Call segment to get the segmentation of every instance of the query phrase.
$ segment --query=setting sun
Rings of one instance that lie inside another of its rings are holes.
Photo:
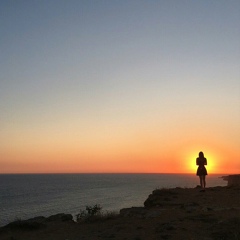
[[[195,151],[190,151],[189,153],[185,155],[186,162],[185,167],[186,167],[186,171],[192,173],[196,173],[198,165],[197,167],[196,162],[196,157],[197,159],[199,152],[202,150],[193,150]],[[217,155],[214,153],[208,150],[204,151],[203,150],[204,156],[207,160],[207,164],[206,167],[208,174],[213,174],[218,172],[218,170],[216,167]]]

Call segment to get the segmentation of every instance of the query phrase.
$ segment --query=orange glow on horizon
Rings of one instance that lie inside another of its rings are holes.
[[[1,173],[188,173],[195,174],[197,170],[196,159],[198,156],[199,151],[203,151],[204,155],[207,159],[207,167],[208,174],[235,174],[239,172],[239,166],[238,155],[229,152],[224,149],[219,148],[206,143],[204,146],[208,145],[211,147],[199,147],[200,144],[191,145],[187,142],[177,148],[177,146],[172,144],[167,144],[156,139],[139,136],[138,140],[121,142],[121,144],[114,143],[107,145],[107,142],[97,144],[91,148],[90,145],[80,149],[77,145],[63,144],[59,144],[59,146],[47,145],[41,148],[33,147],[28,147],[16,145],[13,152],[13,148],[6,149],[0,153],[4,161],[1,162]],[[231,163],[228,159],[232,159]]]
[[[224,173],[235,174],[239,173],[239,170],[240,164],[236,159],[237,154],[230,153],[223,149],[222,150],[217,152],[215,147],[202,149],[198,147],[191,147],[190,149],[186,149],[181,155],[181,159],[183,159],[184,164],[183,168],[185,169],[187,173],[196,173],[198,167],[196,164],[196,158],[197,158],[200,151],[204,152],[204,156],[207,160],[207,165],[205,166],[207,170],[208,174],[215,174],[219,173],[220,174]]]
[[[207,160],[207,165],[205,166],[206,168],[208,173],[213,174],[217,172],[216,165],[216,156],[214,154],[210,153],[206,153],[206,155],[204,151],[204,155]],[[192,172],[196,172],[198,167],[196,164],[196,159],[198,156],[198,152],[194,152],[196,153],[190,153],[188,158],[188,171]]]

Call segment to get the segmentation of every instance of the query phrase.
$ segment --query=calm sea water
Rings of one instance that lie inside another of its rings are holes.
[[[149,194],[156,188],[169,187],[195,187],[199,182],[197,176],[189,174],[36,174],[16,175],[0,175],[0,227],[17,219],[26,219],[38,216],[48,216],[62,212],[66,213],[70,213],[74,215],[78,213],[80,209],[85,209],[86,205],[100,204],[104,210],[114,210],[118,211],[122,208],[136,206],[142,206]],[[207,186],[226,186],[227,183],[218,177],[223,175],[209,175],[207,178]]]

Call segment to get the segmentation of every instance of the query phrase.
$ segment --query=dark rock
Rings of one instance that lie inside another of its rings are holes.
[[[170,239],[171,237],[171,235],[161,235],[161,238],[164,239]]]
[[[140,217],[145,217],[147,210],[143,207],[133,207],[131,208],[125,208],[120,210],[120,216],[127,217],[137,217],[135,216]]]
[[[213,224],[217,222],[219,220],[213,216],[209,214],[198,214],[200,215],[189,216],[184,218],[190,220],[194,222],[200,222],[208,224],[210,223]]]
[[[58,221],[69,221],[73,220],[73,218],[71,214],[67,214],[62,213],[54,215],[53,215],[47,218],[42,216],[40,216],[26,220],[17,220],[8,224],[4,227],[2,228],[6,229],[10,229],[27,230],[36,230],[47,226],[47,222]]]
[[[30,230],[36,230],[38,229],[46,226],[44,222],[45,222],[46,218],[41,216],[39,217],[37,217],[26,220],[17,220],[13,222],[12,222],[5,226],[5,228],[15,229]]]
[[[46,219],[47,218],[42,216],[39,216],[26,220],[27,221],[42,222],[44,222]]]
[[[234,175],[225,176],[221,177],[224,179],[222,180],[228,181],[228,186],[240,186],[240,174],[236,174]]]
[[[180,208],[184,209],[185,211],[190,212],[198,210],[199,206],[199,204],[194,202],[192,202],[188,203],[182,204]]]
[[[240,227],[239,229],[240,223],[240,218],[231,218],[233,219],[228,219],[224,221],[219,222],[218,224],[214,225],[212,234],[212,238],[215,240],[222,239],[233,240],[240,239]]]
[[[127,217],[147,218],[155,218],[160,216],[164,210],[162,209],[155,208],[149,209],[142,207],[133,207],[131,208],[125,208],[120,210],[120,216]]]
[[[133,239],[135,240],[141,240],[141,237],[138,237],[138,236]]]
[[[73,216],[70,214],[58,213],[60,214],[53,215],[47,218],[47,221],[71,221],[73,220]]]
[[[171,200],[171,198],[176,198],[176,196],[178,193],[172,189],[156,189],[158,190],[154,190],[148,197],[144,203],[145,208],[146,207],[150,207],[161,206],[166,205],[166,202],[170,202]]]
[[[163,233],[165,231],[171,231],[176,230],[176,228],[173,224],[169,223],[162,223],[164,224],[160,224],[155,230],[158,234],[159,231],[159,233]]]
[[[146,218],[155,218],[161,216],[161,215],[164,210],[162,209],[150,209],[147,211]]]
[[[177,194],[175,190],[174,192],[174,189],[166,189],[162,188],[164,189],[157,189],[153,191],[153,194],[155,195],[166,196],[164,197],[169,196],[175,195]],[[180,189],[182,188],[177,188]]]

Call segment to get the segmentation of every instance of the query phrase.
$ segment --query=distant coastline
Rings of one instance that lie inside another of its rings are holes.
[[[240,174],[231,174],[233,175],[222,176],[223,180],[227,181],[229,183],[226,185],[231,186],[240,186]]]

